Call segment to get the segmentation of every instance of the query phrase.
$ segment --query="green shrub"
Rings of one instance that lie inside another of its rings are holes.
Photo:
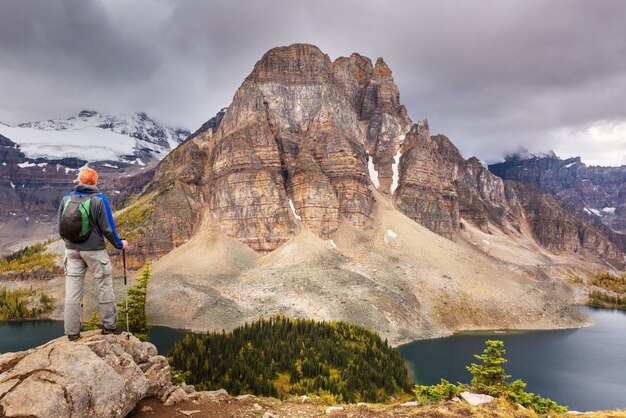
[[[567,407],[559,405],[551,399],[543,398],[539,395],[525,392],[524,390],[527,384],[518,379],[508,385],[507,393],[506,395],[509,400],[513,402],[518,403],[524,407],[532,409],[538,413],[542,414],[546,414],[550,412],[553,412],[561,414],[568,411]]]
[[[588,305],[601,307],[626,310],[626,295],[622,296],[618,295],[614,295],[604,292],[598,290],[594,290],[589,293],[587,303]]]
[[[458,395],[463,391],[467,390],[467,386],[459,383],[457,385],[453,384],[442,378],[440,384],[428,386],[420,385],[416,385],[413,390],[419,401],[423,403],[449,400]]]
[[[551,411],[558,413],[563,413],[569,409],[565,406],[561,406],[551,400],[532,393],[525,392],[526,383],[518,379],[511,383],[507,383],[505,380],[512,376],[506,375],[502,366],[507,360],[502,357],[505,353],[504,344],[501,340],[487,340],[485,349],[482,355],[475,355],[475,357],[483,362],[481,365],[473,364],[467,368],[473,376],[472,383],[472,390],[498,397],[502,397],[532,409],[539,413],[544,414]]]
[[[54,299],[48,296],[42,292],[38,293],[32,289],[21,289],[11,290],[4,288],[0,288],[0,320],[27,319],[37,318],[50,311],[54,308]]]
[[[135,285],[127,290],[128,304],[128,325],[126,322],[126,301],[125,299],[118,302],[118,322],[117,326],[123,329],[127,329],[127,324],[131,333],[136,337],[142,341],[147,341],[151,327],[148,324],[146,309],[148,284],[151,279],[150,261],[147,261],[143,270]]]
[[[86,322],[82,324],[82,329],[85,331],[92,330],[96,330],[100,328],[98,327],[99,319],[98,314],[96,309],[93,309],[92,313],[90,317]]]
[[[25,273],[40,272],[45,272],[54,273],[57,269],[55,262],[56,254],[43,253],[46,249],[46,245],[42,243],[38,243],[31,246],[25,247],[7,256],[0,258],[0,274],[11,272]]]
[[[616,276],[607,272],[596,274],[592,279],[588,281],[588,285],[594,285],[613,292],[620,293],[626,293],[626,274],[622,274],[621,276]]]

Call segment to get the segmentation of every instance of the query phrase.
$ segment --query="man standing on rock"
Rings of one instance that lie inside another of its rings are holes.
[[[117,313],[112,281],[112,266],[105,248],[104,236],[115,248],[123,250],[128,246],[127,240],[121,240],[116,232],[113,218],[108,200],[97,188],[98,175],[96,171],[90,168],[83,168],[79,174],[79,183],[72,192],[65,194],[60,204],[58,221],[60,234],[66,244],[64,263],[66,276],[65,293],[64,331],[70,341],[80,339],[81,318],[84,277],[88,268],[92,273],[98,287],[99,313],[104,326],[102,334],[118,334],[122,331],[117,327]]]

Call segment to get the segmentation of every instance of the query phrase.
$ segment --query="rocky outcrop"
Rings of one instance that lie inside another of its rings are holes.
[[[563,208],[556,199],[548,194],[539,192],[532,187],[524,185],[518,182],[506,181],[507,195],[511,198],[519,201],[523,209],[525,219],[531,227],[534,239],[546,248],[558,253],[583,254],[588,253],[612,264],[614,268],[623,269],[626,265],[624,255],[626,248],[618,236],[613,237],[607,227],[601,224],[597,225],[573,215]]]
[[[449,147],[450,143],[444,136],[431,137],[427,121],[422,121],[411,128],[402,147],[399,168],[399,176],[398,187],[394,194],[396,207],[411,218],[439,234],[449,238],[459,228],[459,210],[458,193],[455,185],[455,181],[458,175],[458,166],[462,159],[455,147]]]
[[[504,182],[500,178],[490,173],[477,158],[472,157],[459,163],[459,177],[457,181],[457,188],[459,196],[459,210],[460,216],[478,227],[485,232],[489,232],[489,223],[498,228],[503,228],[510,226],[519,232],[522,219],[521,210],[518,200],[507,197]]]
[[[400,144],[411,126],[411,121],[404,106],[400,104],[400,94],[392,76],[392,72],[382,58],[378,58],[376,65],[372,66],[371,61],[367,58],[355,53],[348,58],[342,57],[337,59],[333,64],[334,77],[346,93],[358,115],[366,134],[364,145],[378,175],[380,184],[379,189],[384,193],[389,193],[392,185],[394,157],[399,150]]]
[[[157,354],[157,350],[151,343],[141,342],[130,334],[101,336],[98,330],[82,334],[82,338],[76,342],[69,342],[65,336],[41,346],[24,352],[4,354],[0,356],[0,415],[10,417],[14,416],[61,417],[125,417],[142,398],[157,396],[166,401],[180,388],[172,386],[169,366],[165,358]]]
[[[626,233],[626,166],[614,167],[586,166],[579,157],[562,160],[553,153],[547,155],[524,157],[517,155],[507,157],[504,162],[495,164],[489,166],[490,171],[502,178],[508,180],[515,180],[531,186],[544,193],[548,193],[557,199],[574,214],[579,216],[583,212],[598,218],[615,231]]]
[[[394,194],[394,201],[397,208],[411,218],[439,234],[451,238],[460,227],[461,218],[474,224],[485,232],[489,232],[489,225],[502,228],[509,225],[518,230],[520,211],[517,202],[506,197],[503,180],[489,172],[479,160],[473,157],[466,161],[449,139],[443,135],[430,136],[428,122],[425,120],[413,125],[402,144],[398,172],[398,186]]]
[[[204,133],[209,133],[203,138],[206,139],[212,137],[212,135],[216,133],[223,117],[225,115],[227,108],[222,108],[217,114],[206,122],[202,124],[200,128],[197,129],[194,133],[189,136],[186,140],[190,140],[195,138]]]
[[[355,225],[363,225],[372,208],[372,196],[369,189],[368,154],[373,157],[380,171],[381,188],[389,190],[391,184],[393,156],[399,146],[399,138],[410,124],[406,111],[399,103],[399,93],[388,68],[381,58],[374,67],[370,60],[357,54],[331,62],[330,58],[312,45],[297,44],[268,51],[241,86],[215,129],[209,127],[181,147],[199,148],[205,155],[205,166],[200,188],[209,209],[208,220],[216,223],[229,235],[264,253],[271,251],[296,234],[303,226],[328,239],[343,218]],[[165,162],[159,168],[156,178],[168,176]]]

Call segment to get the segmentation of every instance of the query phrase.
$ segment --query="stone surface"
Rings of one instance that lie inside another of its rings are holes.
[[[188,394],[182,388],[178,387],[172,392],[171,392],[167,398],[164,403],[166,406],[175,405],[182,402],[187,400],[188,398]]]
[[[490,403],[495,398],[489,395],[470,393],[472,392],[461,392],[460,397],[468,403],[472,405],[478,405]]]
[[[462,158],[458,152],[445,137],[431,137],[427,121],[422,121],[412,126],[402,146],[398,170],[399,174],[398,187],[394,194],[394,198],[397,208],[411,218],[437,233],[448,238],[458,229],[459,221],[459,213],[458,192],[455,186],[455,181],[458,175],[458,165]]]
[[[103,336],[97,331],[85,332],[82,338],[75,342],[70,342],[65,336],[41,346],[21,353],[8,353],[0,356],[0,416],[68,417],[79,416],[122,417],[127,415],[142,398],[153,395],[172,385],[170,381],[161,380],[157,381],[142,371],[141,365],[147,363],[158,365],[169,373],[169,365],[148,355],[151,344],[141,342],[129,334]],[[162,389],[153,388],[158,383]]]
[[[344,408],[339,406],[332,406],[327,408],[326,409],[326,414],[331,414],[335,412],[339,412],[344,410]]]
[[[195,414],[201,413],[203,411],[199,410],[181,410],[177,412],[179,412],[184,415],[187,416],[191,416]]]

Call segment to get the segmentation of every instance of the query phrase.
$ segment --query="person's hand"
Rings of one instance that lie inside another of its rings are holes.
[[[120,249],[124,250],[127,249],[128,245],[128,241],[127,240],[123,240],[121,241],[122,243],[122,248]]]

